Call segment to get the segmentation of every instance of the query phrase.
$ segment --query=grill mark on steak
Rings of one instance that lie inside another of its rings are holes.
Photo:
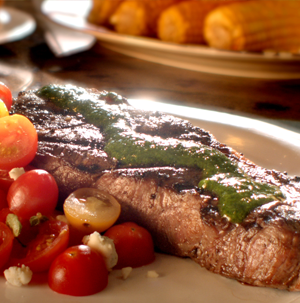
[[[168,187],[178,192],[189,189],[198,189],[197,187],[201,173],[198,169],[190,168],[184,168],[162,167],[155,167],[151,168],[144,168],[122,169],[118,169],[114,170],[114,174],[120,176],[129,177],[133,177],[137,179],[147,180],[156,179],[158,186],[163,187]],[[104,172],[104,174],[108,172]]]
[[[216,141],[210,133],[192,125],[188,122],[171,116],[156,113],[142,112],[125,105],[123,107],[130,117],[130,124],[135,131],[153,135],[159,134],[162,138],[172,137],[178,139],[201,143],[216,148],[235,161],[256,181],[262,181],[281,186],[288,200],[282,202],[272,202],[257,208],[249,214],[242,224],[233,224],[219,214],[217,206],[217,197],[208,192],[200,191],[197,185],[201,177],[201,169],[170,167],[120,168],[116,160],[109,157],[103,150],[105,143],[105,136],[100,129],[86,122],[81,115],[56,108],[52,103],[39,98],[32,92],[22,92],[18,97],[11,112],[23,114],[33,121],[37,129],[39,137],[39,146],[37,155],[33,162],[35,166],[48,170],[55,178],[59,186],[62,199],[79,187],[97,187],[115,196],[121,204],[122,210],[120,221],[134,221],[148,229],[152,234],[156,245],[161,251],[183,257],[191,258],[204,267],[211,271],[247,284],[293,290],[300,290],[299,272],[300,268],[300,226],[299,199],[300,187],[298,177],[292,178],[280,172],[265,169],[256,165],[232,149]],[[101,94],[95,90],[90,90],[93,97],[104,98],[105,94]]]
[[[243,224],[231,224],[225,218],[221,218],[215,208],[211,207],[211,197],[199,194],[196,190],[190,190],[178,193],[169,188],[159,186],[159,182],[153,178],[149,179],[137,177],[133,174],[123,175],[116,171],[104,173],[96,182],[95,187],[110,193],[122,202],[122,221],[132,220],[145,227],[154,235],[155,243],[162,251],[182,257],[190,257],[202,266],[213,272],[253,285],[293,289],[299,287],[298,282],[300,252],[299,247],[300,235],[295,230],[293,224],[289,224],[280,213],[279,209],[275,211],[269,210],[269,219],[265,220],[264,215],[266,210],[272,205],[264,206],[265,212],[262,207],[251,214]]]

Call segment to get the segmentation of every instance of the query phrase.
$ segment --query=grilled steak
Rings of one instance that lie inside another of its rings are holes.
[[[212,191],[199,186],[199,180],[204,178],[205,171],[201,168],[189,165],[165,165],[154,160],[152,164],[147,160],[139,165],[123,163],[107,153],[106,148],[108,144],[107,133],[100,127],[91,122],[78,111],[59,108],[48,98],[35,91],[21,92],[15,102],[11,112],[25,115],[36,125],[39,138],[38,152],[33,162],[34,166],[48,170],[56,179],[60,189],[61,200],[79,187],[96,187],[105,191],[117,198],[122,207],[120,221],[133,221],[147,228],[152,234],[157,248],[163,252],[193,259],[202,266],[213,272],[248,284],[283,289],[300,290],[300,213],[298,207],[300,200],[300,186],[298,178],[288,176],[279,172],[265,169],[256,165],[232,149],[218,142],[210,133],[192,125],[186,121],[163,113],[138,111],[127,104],[126,100],[116,95],[91,89],[87,97],[96,100],[104,100],[107,107],[113,112],[120,112],[127,117],[126,128],[144,136],[159,138],[162,145],[171,140],[180,141],[192,146],[199,146],[199,150],[204,146],[217,150],[229,160],[237,164],[252,180],[259,183],[279,186],[284,195],[284,199],[277,198],[256,207],[239,223],[235,223],[227,216],[221,215],[218,205],[220,197]]]

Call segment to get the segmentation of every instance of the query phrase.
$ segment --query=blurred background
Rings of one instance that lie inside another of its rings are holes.
[[[174,3],[157,11],[152,7],[147,7],[146,14],[142,19],[156,19],[171,6],[176,6],[160,25],[163,29],[169,26],[169,30],[161,34],[150,32],[150,25],[145,32],[145,20],[137,20],[134,29],[140,28],[144,30],[137,33],[126,32],[117,22],[123,18],[115,15],[112,23],[99,24],[101,4],[104,11],[103,0],[19,0],[7,0],[2,3],[0,37],[0,80],[12,89],[15,97],[20,90],[33,89],[49,83],[70,83],[81,86],[116,92],[129,98],[155,100],[167,103],[201,108],[248,117],[278,121],[293,129],[297,128],[300,120],[300,58],[294,46],[291,51],[265,48],[262,52],[254,49],[249,41],[250,50],[227,50],[208,45],[198,27],[203,25],[204,19],[198,10],[196,19],[186,7],[176,8],[180,3]],[[130,21],[134,20],[134,12],[141,10],[139,6],[127,9],[130,13],[125,19]],[[126,1],[105,0],[111,5],[119,6]],[[287,31],[292,25],[275,25]],[[166,5],[169,0],[155,1],[151,4],[162,2]],[[178,30],[183,28],[183,23],[188,29],[183,33]],[[212,8],[202,8],[206,15]],[[295,41],[299,44],[299,39],[292,32]],[[235,5],[245,1],[230,1]],[[245,16],[246,24],[252,23]],[[150,1],[140,0],[141,4]],[[199,0],[181,2],[200,2]],[[162,36],[169,34],[170,38]],[[177,29],[177,34],[172,33]],[[186,25],[187,19],[190,24]]]

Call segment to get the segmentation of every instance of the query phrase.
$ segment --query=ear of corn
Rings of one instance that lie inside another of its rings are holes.
[[[274,1],[264,0],[253,0],[242,3],[238,3],[220,7],[210,12],[206,18],[204,26],[204,35],[208,45],[219,49],[257,51],[269,50],[278,51],[286,51],[294,53],[298,53],[300,49],[300,1],[296,0],[278,0]]]
[[[109,19],[118,7],[124,0],[93,0],[92,4],[92,8],[88,16],[88,21],[95,24],[102,25],[108,25],[109,23]]]
[[[115,12],[110,19],[110,23],[113,25],[115,30],[119,33],[131,35],[148,36],[155,36],[157,32],[157,21],[159,16],[163,10],[176,3],[180,2],[185,0],[127,0],[122,3]]]
[[[173,5],[164,11],[160,16],[158,20],[158,36],[161,40],[170,42],[181,43],[204,43],[203,31],[203,27],[204,19],[208,13],[218,6],[227,4],[237,1],[227,0],[190,0]]]

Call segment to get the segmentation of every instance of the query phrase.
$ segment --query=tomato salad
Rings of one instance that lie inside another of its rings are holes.
[[[138,267],[152,263],[155,257],[153,241],[149,232],[141,226],[131,222],[115,225],[121,211],[121,207],[117,200],[108,194],[97,189],[87,188],[79,189],[70,195],[64,202],[64,213],[56,210],[59,191],[57,184],[53,176],[45,170],[35,168],[29,165],[37,153],[38,136],[34,126],[25,116],[9,113],[12,103],[12,93],[6,85],[0,82],[0,266],[8,282],[14,285],[19,286],[30,283],[33,274],[39,272],[47,272],[49,288],[59,293],[75,296],[91,295],[102,291],[107,286],[109,272],[114,269],[131,268]]]

